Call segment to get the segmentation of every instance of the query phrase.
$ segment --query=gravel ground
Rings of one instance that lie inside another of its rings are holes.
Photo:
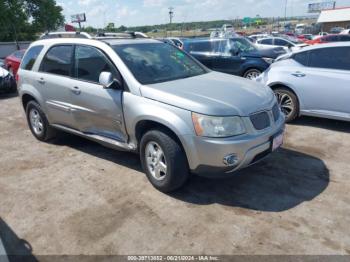
[[[214,180],[193,176],[185,187],[177,193],[166,195],[154,190],[141,170],[138,156],[111,150],[89,141],[70,135],[62,135],[48,144],[37,142],[27,127],[23,111],[18,97],[1,95],[0,103],[0,236],[8,253],[41,255],[78,254],[227,254],[350,254],[350,191],[350,123],[310,118],[303,118],[288,126],[284,148],[260,163],[242,171],[229,178]]]

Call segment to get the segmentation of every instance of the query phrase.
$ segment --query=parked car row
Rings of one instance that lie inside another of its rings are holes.
[[[335,42],[345,42],[350,41],[350,35],[334,34],[329,34],[325,36],[320,36],[308,41],[305,42],[309,45],[321,44]]]

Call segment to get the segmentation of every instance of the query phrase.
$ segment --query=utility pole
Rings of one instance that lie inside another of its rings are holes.
[[[171,37],[171,26],[174,15],[174,8],[173,7],[169,7],[169,18],[170,26],[169,30],[170,28],[169,33]]]
[[[284,25],[286,25],[287,19],[287,10],[288,0],[285,0],[285,21]]]
[[[171,26],[174,15],[174,8],[173,7],[169,7],[169,16],[170,24]]]

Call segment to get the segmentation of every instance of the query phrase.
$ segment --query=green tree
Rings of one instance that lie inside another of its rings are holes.
[[[28,14],[33,18],[32,24],[37,30],[42,31],[49,31],[56,30],[58,27],[63,25],[65,20],[62,14],[62,7],[57,5],[55,0],[25,0]]]
[[[28,21],[28,16],[23,7],[24,3],[23,0],[0,0],[0,41],[12,41],[27,40],[25,39],[31,40],[30,33],[32,33],[31,27]]]
[[[0,41],[9,41],[34,40],[38,34],[46,30],[53,30],[63,24],[64,20],[61,7],[56,5],[55,0],[0,0]]]

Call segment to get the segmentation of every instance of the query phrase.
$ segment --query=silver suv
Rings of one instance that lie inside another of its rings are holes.
[[[177,189],[184,184],[190,173],[217,176],[239,170],[260,160],[281,146],[283,138],[284,118],[271,89],[255,82],[209,70],[189,55],[174,46],[150,39],[114,39],[102,41],[85,39],[48,39],[35,42],[30,47],[23,58],[18,75],[19,92],[31,131],[38,140],[46,141],[53,137],[57,129],[72,133],[98,142],[109,147],[139,153],[144,171],[152,184],[160,191],[167,192]]]

